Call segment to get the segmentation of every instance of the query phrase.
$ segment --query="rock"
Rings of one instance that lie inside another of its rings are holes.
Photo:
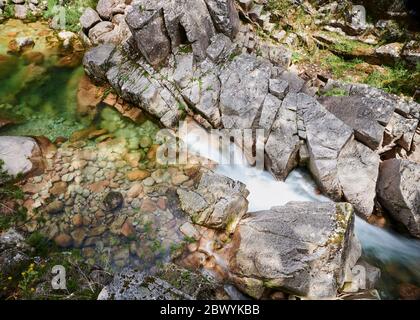
[[[127,177],[130,181],[143,180],[149,177],[150,177],[151,173],[149,171],[143,170],[135,170],[127,173]]]
[[[165,21],[163,15],[163,8],[153,6],[153,10],[151,7],[144,7],[142,3],[127,14],[126,18],[126,22],[132,33],[138,49],[146,59],[152,66],[157,66],[163,63],[167,58],[171,52],[171,42],[165,28]]]
[[[380,171],[377,186],[377,191],[378,199],[381,204],[389,213],[394,219],[400,222],[407,228],[411,235],[420,238],[420,164],[405,160],[395,159],[391,159],[382,162],[380,166]]]
[[[136,233],[135,229],[132,224],[128,221],[124,221],[126,222],[122,225],[121,232],[122,235],[128,238],[133,237]]]
[[[115,50],[115,45],[111,44],[105,44],[93,48],[86,52],[84,56],[83,63],[86,73],[93,80],[98,83],[103,83],[107,81],[106,73],[109,68],[109,62]]]
[[[28,12],[28,8],[25,4],[21,5],[19,4],[14,6],[14,15],[16,19],[18,19],[23,20],[27,18]]]
[[[111,42],[109,38],[113,36],[114,35],[110,33],[114,30],[115,26],[111,22],[105,21],[103,21],[98,23],[93,27],[89,30],[89,38],[95,46],[96,45]]]
[[[182,234],[191,239],[193,239],[197,240],[200,238],[200,234],[197,230],[191,223],[187,222],[182,225],[181,224],[180,230]]]
[[[84,12],[80,18],[80,22],[82,26],[85,30],[88,30],[92,28],[92,27],[102,21],[101,20],[101,19],[96,11],[91,8],[86,8]]]
[[[396,106],[385,101],[378,99],[361,96],[344,96],[342,97],[323,97],[319,99],[326,109],[349,126],[354,129],[354,133],[356,138],[374,150],[381,146],[385,127],[384,127],[390,120],[393,115]]]
[[[400,297],[404,300],[417,300],[417,302],[420,298],[420,288],[417,286],[413,284],[407,283],[405,283],[400,285],[398,290],[399,292]]]
[[[97,111],[97,107],[102,100],[102,96],[103,90],[94,85],[87,76],[83,76],[80,80],[77,92],[77,110],[78,114],[83,115],[94,115]],[[83,138],[88,138],[93,129],[87,129],[82,131],[74,132],[70,138],[72,142],[73,141],[81,140]]]
[[[35,174],[40,174],[44,168],[42,153],[37,143],[33,138],[25,137],[0,136],[0,160],[4,161],[3,169],[11,176]]]
[[[410,40],[404,47],[401,55],[409,64],[411,66],[415,69],[420,60],[420,41]]]
[[[353,262],[355,256],[360,256],[359,248],[353,248],[358,242],[354,235],[354,215],[351,205],[343,203],[301,203],[293,202],[281,207],[275,207],[267,211],[249,213],[246,218],[241,221],[234,235],[233,240],[238,242],[233,258],[230,262],[231,278],[240,289],[252,297],[257,298],[261,297],[266,288],[284,291],[297,295],[314,299],[327,298],[333,298],[344,283],[346,274],[354,265],[358,258]]]
[[[0,266],[2,277],[7,278],[7,276],[20,276],[20,274],[26,266],[30,261],[30,247],[26,243],[24,237],[14,229],[8,229],[10,230],[0,233]]]
[[[125,268],[119,273],[115,275],[113,281],[101,291],[98,297],[98,300],[190,300],[193,298],[185,294],[174,287],[167,282],[155,277],[146,275],[146,272],[139,272],[129,268]]]
[[[61,233],[55,237],[54,240],[58,247],[67,248],[71,247],[73,243],[72,238],[71,236],[65,233]]]
[[[22,54],[22,57],[25,61],[25,63],[30,64],[32,63],[36,65],[41,65],[43,64],[45,59],[44,54],[40,52],[30,51]]]
[[[112,17],[114,7],[121,1],[115,0],[99,0],[97,4],[96,10],[101,17],[106,20],[110,20]]]
[[[124,199],[121,193],[117,192],[109,192],[105,197],[103,201],[104,206],[106,210],[110,211],[114,211],[118,209],[123,205]]]
[[[218,31],[233,39],[238,33],[240,24],[238,12],[237,11],[233,0],[205,0],[206,3],[216,28]]]
[[[83,216],[80,214],[75,214],[72,218],[72,222],[75,227],[81,227],[83,224]]]
[[[74,247],[78,248],[82,247],[82,245],[87,236],[86,231],[84,228],[76,228],[71,234],[72,240],[73,238],[73,243]]]
[[[359,261],[358,260],[356,267],[361,265],[363,271],[365,271],[366,279],[365,284],[365,288],[360,288],[369,290],[376,289],[379,281],[381,277],[381,270],[378,268],[370,264],[363,260]]]
[[[342,196],[342,189],[337,174],[337,164],[338,158],[342,150],[352,137],[354,133],[352,129],[326,110],[322,105],[313,98],[302,93],[298,93],[297,98],[298,112],[304,122],[307,136],[307,144],[310,157],[309,168],[315,179],[322,190],[334,199],[340,200]]]
[[[247,54],[242,54],[231,61],[221,73],[220,78],[222,84],[219,107],[222,115],[222,121],[224,128],[231,129],[240,129],[251,128],[268,92],[268,88],[272,65],[266,60]]]
[[[375,53],[381,60],[385,64],[395,64],[401,57],[401,53],[403,48],[403,44],[401,43],[388,43],[390,44],[383,45],[375,49]]]
[[[234,231],[242,216],[246,213],[248,206],[248,202],[246,199],[249,193],[244,184],[226,177],[210,172],[203,174],[197,187],[192,191],[188,191],[181,189],[177,190],[181,205],[182,210],[188,214],[192,218],[193,223],[205,226],[211,228],[225,230],[230,233]]]
[[[290,172],[298,165],[298,153],[300,145],[298,134],[296,109],[297,110],[297,94],[288,94],[282,103],[276,97],[278,111],[268,139],[265,146],[265,166],[275,177],[281,180],[285,180]],[[272,95],[267,95],[264,105],[266,105],[267,99],[273,100]],[[263,115],[264,113],[264,106],[263,108]]]
[[[51,215],[61,213],[64,209],[65,205],[62,201],[58,200],[54,200],[45,207],[45,212],[46,212]]]
[[[35,45],[35,43],[33,39],[29,37],[20,37],[10,41],[8,45],[8,50],[9,52],[19,54],[25,50],[33,48]]]
[[[282,100],[286,95],[288,92],[289,88],[289,84],[286,80],[278,79],[270,79],[269,82],[269,92],[273,95]]]
[[[380,159],[379,155],[371,150],[367,147],[355,140],[351,140],[342,150],[337,161],[337,176],[345,199],[353,205],[357,214],[367,220],[371,215],[374,209],[376,194],[376,185],[378,177]]]
[[[189,180],[189,177],[185,175],[182,174],[178,174],[172,177],[172,184],[173,184],[177,186],[178,186]]]
[[[143,192],[143,187],[141,183],[134,183],[128,191],[127,193],[127,197],[132,198],[136,198],[140,196]]]
[[[386,130],[389,134],[391,136],[395,138],[399,138],[396,143],[407,151],[411,151],[412,143],[420,120],[413,118],[414,119],[409,119],[402,116],[395,112],[387,125]]]

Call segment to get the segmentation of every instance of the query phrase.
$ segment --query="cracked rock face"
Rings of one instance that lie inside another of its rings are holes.
[[[377,188],[378,198],[382,206],[388,210],[392,217],[403,224],[413,236],[420,238],[420,164],[406,160],[394,159],[383,161],[380,167],[380,173]]]
[[[230,233],[234,231],[242,216],[247,212],[248,206],[247,196],[250,195],[244,184],[221,175],[211,172],[203,174],[197,187],[192,191],[180,189],[177,190],[181,204],[182,209],[189,215],[194,223],[211,228],[225,230]]]
[[[360,245],[353,234],[354,224],[354,215],[351,205],[343,203],[316,203],[295,202],[279,207],[275,207],[270,210],[250,213],[240,222],[232,240],[237,242],[238,248],[231,261],[232,279],[243,291],[255,298],[260,298],[266,288],[282,290],[301,296],[312,298],[320,298],[335,297],[342,285],[347,274],[355,264],[361,254]]]

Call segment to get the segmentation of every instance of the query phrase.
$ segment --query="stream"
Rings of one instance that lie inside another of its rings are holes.
[[[84,72],[80,66],[64,67],[56,64],[60,57],[60,52],[42,39],[53,36],[46,24],[28,25],[10,19],[7,25],[0,25],[0,118],[13,116],[15,124],[0,128],[0,135],[43,135],[53,140],[60,136],[69,137],[71,133],[87,126],[89,123],[75,115],[77,84]],[[196,126],[189,130],[186,142],[190,151],[221,164],[217,166],[217,172],[246,184],[250,194],[248,198],[250,211],[265,210],[275,206],[283,205],[291,201],[310,201],[314,202],[331,200],[316,192],[316,186],[309,173],[302,169],[294,170],[285,182],[277,181],[267,172],[262,172],[248,165],[242,156],[242,151],[232,143],[232,152],[237,160],[233,163],[224,161],[215,141],[217,137]],[[362,244],[364,260],[381,269],[382,274],[379,286],[380,296],[385,299],[399,297],[399,285],[403,283],[411,283],[420,287],[420,241],[404,237],[391,230],[379,228],[356,218],[356,233]],[[43,53],[45,60],[36,62],[30,61],[30,57],[18,57],[7,54],[7,42],[18,35],[32,36],[37,44],[32,50]]]

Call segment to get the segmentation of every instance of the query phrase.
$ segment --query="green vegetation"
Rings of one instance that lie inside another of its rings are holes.
[[[328,91],[323,94],[325,96],[347,96],[348,94],[344,89],[338,88],[334,88]]]
[[[67,1],[64,1],[65,19],[66,30],[76,32],[80,30],[79,20],[85,8],[90,7],[95,8],[97,4],[98,0],[71,0]],[[53,19],[54,17],[59,18],[60,11],[59,7],[60,0],[47,0],[48,8],[43,15],[45,19]]]

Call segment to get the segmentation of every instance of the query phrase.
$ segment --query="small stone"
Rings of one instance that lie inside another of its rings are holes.
[[[129,238],[135,235],[135,230],[132,224],[128,221],[126,221],[123,225],[121,229],[121,234],[126,237]]]
[[[127,197],[134,198],[136,198],[142,194],[143,190],[143,185],[140,183],[134,183],[128,191],[127,193]]]
[[[114,211],[120,208],[123,204],[124,199],[123,198],[122,194],[118,192],[111,192],[107,194],[103,202],[104,205],[106,210],[110,211]]]
[[[177,186],[178,186],[189,180],[189,177],[185,175],[181,174],[177,175],[173,177],[172,178],[172,184],[176,185]]]
[[[49,204],[45,207],[45,211],[49,214],[56,214],[62,212],[64,209],[65,205],[62,201],[58,200],[55,200]]]
[[[162,197],[158,199],[157,204],[158,208],[162,210],[166,210],[167,206],[167,199]]]
[[[152,139],[148,136],[145,136],[141,138],[139,143],[142,148],[149,148],[153,143]]]
[[[83,218],[81,214],[77,214],[73,216],[72,221],[74,226],[79,227],[83,225]]]
[[[155,184],[155,180],[153,178],[149,177],[150,178],[146,178],[143,182],[144,186],[150,187],[154,185]]]
[[[73,239],[73,242],[74,246],[78,248],[82,246],[84,239],[85,241],[86,235],[86,231],[82,228],[78,228],[72,232],[71,235]]]
[[[127,172],[127,177],[130,181],[143,180],[147,178],[151,175],[149,171],[143,170],[135,170],[128,173]]]
[[[156,204],[153,200],[149,199],[144,199],[140,209],[142,212],[151,213],[155,212],[157,208],[156,205]]]
[[[180,227],[180,231],[187,237],[197,240],[200,238],[200,235],[196,228],[191,224],[192,223],[187,222]]]
[[[56,244],[60,247],[65,248],[71,247],[73,242],[71,236],[65,233],[62,233],[57,236],[56,236],[54,240]]]

